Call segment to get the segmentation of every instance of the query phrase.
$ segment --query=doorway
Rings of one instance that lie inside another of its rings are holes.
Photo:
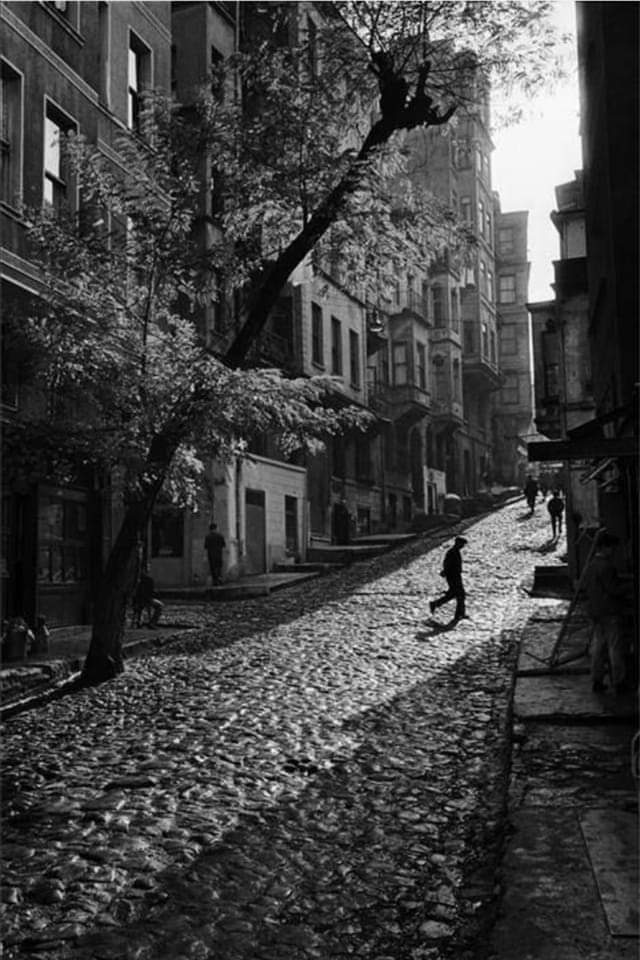
[[[261,574],[266,572],[266,537],[265,508],[265,492],[247,489],[245,493],[245,523],[246,549],[245,572],[249,575]]]

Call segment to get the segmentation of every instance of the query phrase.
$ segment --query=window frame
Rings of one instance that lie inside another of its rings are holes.
[[[19,209],[23,198],[24,178],[23,162],[24,158],[24,73],[16,68],[6,57],[0,57],[1,88],[0,95],[0,160],[2,167],[0,178],[0,202],[13,209]],[[5,95],[5,85],[8,81],[17,84],[17,103],[11,103]],[[8,111],[13,108],[13,116],[8,117]],[[12,124],[15,128],[15,135],[9,128]],[[5,196],[5,176],[7,181],[7,188]],[[5,170],[5,154],[7,166]]]
[[[322,307],[313,300],[311,303],[311,359],[313,364],[324,369],[324,321]]]
[[[66,202],[73,213],[78,210],[78,188],[75,178],[70,170],[65,169],[65,161],[60,146],[58,150],[58,170],[54,172],[47,167],[47,150],[48,122],[56,126],[60,134],[65,136],[72,131],[78,135],[79,126],[76,120],[48,96],[44,96],[43,125],[43,203],[58,211],[62,202]],[[51,183],[52,201],[47,200],[47,183]],[[59,194],[63,191],[56,202],[56,186]]]
[[[349,328],[349,351],[350,373],[350,382],[352,387],[359,389],[361,385],[361,381],[360,370],[361,366],[360,361],[360,338],[357,331]]]
[[[331,369],[332,375],[343,376],[342,330],[342,323],[338,318],[332,315],[331,318]]]
[[[498,279],[498,303],[503,304],[512,304],[517,302],[517,292],[516,273],[509,273],[507,274],[499,274]],[[505,281],[512,281],[512,288],[505,290]],[[506,292],[513,295],[508,297],[504,295]]]
[[[139,135],[143,134],[140,123],[141,103],[144,92],[153,86],[153,48],[143,40],[133,29],[129,28],[127,54],[127,113],[126,124],[128,129]],[[132,54],[137,58],[136,79],[136,86],[132,87],[131,66],[131,58]]]

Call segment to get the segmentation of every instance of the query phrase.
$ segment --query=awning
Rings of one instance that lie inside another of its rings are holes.
[[[637,437],[632,436],[610,438],[602,437],[585,437],[528,443],[528,461],[536,461],[545,462],[558,460],[563,461],[629,457],[637,458],[639,450]]]

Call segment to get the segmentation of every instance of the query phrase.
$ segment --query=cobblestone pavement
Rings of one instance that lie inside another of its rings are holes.
[[[549,534],[541,506],[530,520],[521,501],[466,525],[469,543],[463,552],[470,618],[447,630],[429,617],[428,600],[443,589],[438,573],[452,530],[431,541],[419,540],[381,557],[269,597],[237,604],[194,605],[179,612],[203,628],[164,649],[128,662],[122,677],[12,718],[4,726],[3,920],[5,957],[95,960],[296,960],[362,957],[372,960],[427,960],[471,956],[484,905],[495,896],[491,853],[499,844],[504,791],[505,740],[519,628],[536,604],[519,584],[546,552],[545,564],[560,559],[548,549]],[[453,613],[453,605],[438,610],[442,626]]]

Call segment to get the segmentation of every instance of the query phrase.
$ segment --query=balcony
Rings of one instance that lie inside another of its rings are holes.
[[[461,426],[464,422],[462,403],[448,399],[446,400],[434,400],[432,404],[431,415],[432,422],[436,427],[455,429]]]
[[[463,354],[463,374],[466,380],[478,389],[485,390],[495,390],[499,388],[501,384],[501,378],[495,362],[489,360],[488,357],[473,353],[473,354]]]
[[[417,385],[408,383],[400,385],[377,385],[369,394],[369,405],[377,414],[397,422],[401,422],[406,426],[418,421],[431,412],[431,402],[429,393]]]
[[[407,293],[406,304],[397,312],[391,314],[391,320],[416,320],[424,324],[429,325],[428,312],[428,302],[426,297],[416,291],[409,290]]]

